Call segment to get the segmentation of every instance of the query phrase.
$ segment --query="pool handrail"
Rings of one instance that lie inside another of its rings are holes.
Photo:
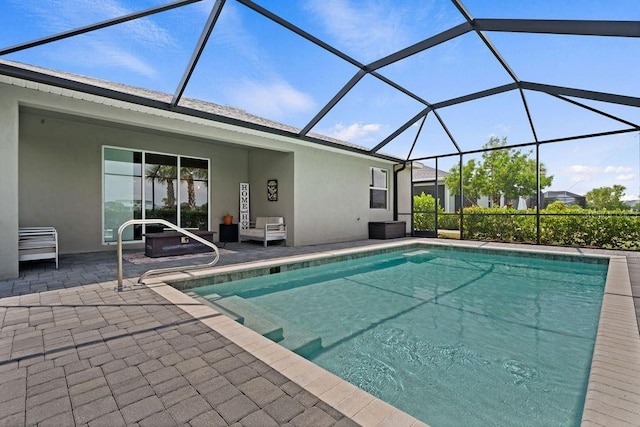
[[[199,236],[173,224],[163,219],[133,219],[125,222],[118,228],[117,237],[117,259],[118,263],[117,270],[117,291],[123,291],[123,271],[122,240],[122,233],[126,227],[136,224],[160,224],[172,229],[211,248],[215,254],[213,261],[205,264],[200,264],[185,266],[172,267],[148,270],[139,277],[138,283],[142,283],[143,280],[149,276],[154,275],[172,272],[183,272],[211,267],[215,265],[218,261],[220,256],[217,246],[213,243]]]

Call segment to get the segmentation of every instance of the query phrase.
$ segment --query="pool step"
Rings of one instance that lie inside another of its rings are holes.
[[[279,343],[283,338],[283,331],[282,327],[275,323],[257,316],[252,312],[246,310],[242,311],[232,304],[219,303],[224,298],[218,294],[209,294],[200,297],[208,302],[214,308],[218,311],[226,315],[239,323],[243,324],[251,329],[272,340]]]
[[[278,316],[267,310],[240,297],[234,295],[217,300],[214,304],[244,317],[246,326],[260,333],[292,351],[303,356],[309,355],[322,347],[322,342],[321,337],[308,330],[298,326],[291,322]],[[279,339],[274,339],[257,330],[266,324],[279,325],[281,335]]]
[[[232,311],[228,310],[223,307],[216,305],[213,303],[223,297],[217,294],[211,294],[203,296],[191,291],[185,292],[185,294],[205,304],[210,306],[233,320],[239,323],[244,324],[244,317]]]
[[[403,254],[406,259],[410,262],[415,264],[419,264],[430,261],[436,258],[436,256],[432,254],[429,250],[419,250],[410,252]]]
[[[211,302],[213,302],[223,297],[218,294],[214,293],[213,294],[209,294],[202,296],[205,299]]]

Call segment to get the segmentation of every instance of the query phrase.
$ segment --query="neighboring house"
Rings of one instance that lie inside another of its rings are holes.
[[[19,276],[18,227],[51,226],[57,228],[61,254],[113,250],[118,226],[128,219],[153,216],[156,208],[186,227],[195,216],[199,224],[217,233],[224,211],[239,219],[239,183],[250,183],[250,216],[283,216],[287,224],[287,245],[299,246],[368,238],[368,222],[393,220],[395,166],[401,161],[388,156],[372,156],[352,145],[314,134],[315,140],[296,138],[295,129],[254,116],[240,110],[188,99],[169,109],[171,95],[0,60],[0,263],[0,279]],[[124,236],[131,248],[143,247],[141,227],[132,227]],[[277,202],[267,198],[267,181],[279,183]],[[277,131],[266,131],[265,126],[274,127]],[[188,178],[194,171],[198,179]]]
[[[624,203],[631,208],[636,211],[640,210],[640,198],[634,198],[636,199],[632,199],[624,200]]]
[[[418,162],[413,162],[418,166],[413,168],[413,195],[419,195],[423,192],[431,195],[436,198],[436,169],[432,167],[424,165]],[[437,174],[437,184],[438,197],[440,204],[445,210],[445,212],[457,212],[460,208],[460,198],[452,194],[449,188],[445,185],[444,180],[449,173],[438,169]],[[465,197],[464,204],[465,207],[470,207],[475,205],[483,207],[491,207],[492,203],[488,196],[482,196],[476,200],[470,200]],[[500,205],[503,206],[510,200],[501,197]],[[514,204],[518,207],[518,201]]]
[[[454,211],[455,198],[451,196],[449,190],[445,185],[444,180],[448,173],[439,169],[436,174],[436,169],[418,162],[414,162],[413,175],[413,195],[415,196],[424,193],[438,199],[441,206],[448,212]]]
[[[460,198],[451,194],[450,189],[445,185],[444,178],[450,174],[442,170],[438,170],[436,175],[436,169],[418,162],[414,162],[413,175],[413,195],[419,195],[422,193],[429,194],[436,199],[436,178],[438,183],[437,186],[438,198],[441,206],[445,209],[445,212],[455,212],[459,211],[460,205]],[[493,204],[488,196],[482,196],[476,200],[470,200],[465,198],[464,207],[470,207],[475,205],[483,207],[489,207]],[[501,207],[510,201],[501,197]],[[518,201],[514,204],[518,207]]]
[[[413,162],[418,164],[418,167],[414,167],[413,172],[413,195],[419,195],[423,192],[432,195],[435,199],[436,195],[436,169],[417,162]],[[437,174],[437,184],[438,197],[440,204],[445,210],[445,212],[457,212],[460,208],[460,198],[452,194],[449,188],[445,186],[444,179],[449,173],[438,169]],[[475,205],[483,207],[491,207],[491,199],[487,196],[482,196],[474,201],[465,198],[464,207],[470,207]],[[501,197],[501,206],[508,202]]]
[[[557,201],[561,201],[566,205],[578,205],[585,209],[586,205],[586,197],[567,191],[548,191],[542,193],[542,203],[541,201],[542,208],[546,208],[550,204]]]

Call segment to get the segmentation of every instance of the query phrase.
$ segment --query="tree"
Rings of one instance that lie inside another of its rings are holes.
[[[464,197],[470,204],[477,204],[477,199],[483,195],[483,189],[485,185],[486,177],[485,170],[477,165],[475,159],[470,159],[467,163],[463,165],[463,189]],[[453,167],[444,179],[445,185],[449,188],[452,195],[459,195],[460,189],[459,179],[460,179],[459,167]]]
[[[206,169],[191,167],[181,167],[181,180],[186,181],[187,185],[187,190],[188,206],[191,210],[196,208],[195,191],[194,179],[202,180],[205,185],[207,185],[208,176],[208,172]]]
[[[524,153],[517,149],[501,148],[506,146],[507,138],[492,137],[482,148],[491,150],[483,152],[481,161],[471,159],[463,165],[463,192],[465,199],[475,204],[477,199],[483,195],[489,196],[493,202],[494,206],[500,204],[501,195],[512,200],[522,197],[528,197],[536,193],[536,160],[530,158],[532,151]],[[445,183],[453,195],[459,195],[460,191],[459,184],[459,167],[453,167],[445,179]],[[540,189],[546,188],[551,185],[554,176],[547,176],[546,168],[540,162]]]
[[[612,187],[601,187],[595,188],[586,193],[586,197],[587,207],[594,209],[604,209],[608,210],[623,209],[627,209],[628,207],[621,199],[627,187],[617,184]]]
[[[155,181],[166,184],[166,196],[163,200],[165,207],[173,207],[176,203],[174,184],[177,175],[176,166],[157,165],[147,166],[146,174],[146,178],[152,182],[152,187],[155,187]],[[152,189],[152,198],[155,198],[155,189]],[[155,209],[155,199],[152,201],[153,209]]]

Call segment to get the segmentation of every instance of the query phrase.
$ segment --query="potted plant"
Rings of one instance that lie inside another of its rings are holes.
[[[223,216],[223,222],[225,225],[229,225],[232,224],[233,220],[233,216],[227,211],[226,211]]]

